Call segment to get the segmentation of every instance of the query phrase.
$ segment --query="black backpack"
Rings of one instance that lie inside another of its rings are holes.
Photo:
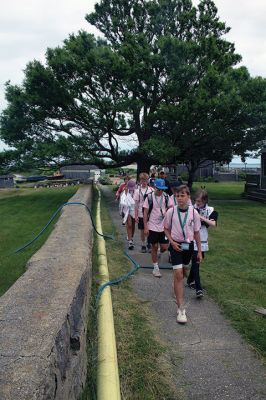
[[[146,198],[148,198],[148,202],[149,206],[148,211],[148,216],[147,216],[149,220],[149,218],[150,214],[153,208],[153,195],[152,197],[153,192],[151,193],[145,194],[144,197],[144,202]],[[168,208],[169,196],[169,195],[163,192],[163,193],[165,204],[166,209]]]

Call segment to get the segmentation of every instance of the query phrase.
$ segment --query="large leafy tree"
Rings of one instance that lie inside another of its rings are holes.
[[[8,105],[1,118],[1,137],[8,144],[33,157],[36,161],[43,160],[79,159],[92,161],[100,165],[106,164],[120,166],[138,162],[138,170],[147,171],[152,163],[182,161],[189,166],[192,180],[195,169],[204,158],[220,161],[231,159],[233,152],[244,156],[246,151],[257,146],[264,134],[265,120],[265,82],[261,79],[252,79],[244,68],[236,69],[232,68],[242,59],[235,52],[234,45],[223,38],[229,30],[218,18],[215,4],[209,0],[202,0],[196,8],[190,0],[102,0],[95,8],[95,12],[87,16],[87,20],[102,32],[104,39],[98,39],[84,31],[70,36],[61,48],[47,50],[45,66],[36,61],[28,63],[25,72],[25,78],[21,87],[7,84],[6,93]]]

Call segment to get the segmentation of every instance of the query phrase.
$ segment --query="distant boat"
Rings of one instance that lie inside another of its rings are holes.
[[[42,181],[47,179],[47,176],[31,176],[27,177],[26,181],[29,182],[35,182]]]
[[[28,176],[28,177],[20,175],[14,175],[14,181],[17,183],[31,182],[35,182],[47,180],[58,180],[63,178],[65,176],[62,174],[56,174],[54,175],[48,176],[44,175],[38,176]]]
[[[46,179],[51,180],[56,180],[61,179],[65,176],[62,174],[55,174],[57,175],[47,176]]]

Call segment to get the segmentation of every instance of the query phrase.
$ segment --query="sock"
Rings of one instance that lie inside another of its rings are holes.
[[[156,262],[157,263],[153,263],[154,270],[155,269],[159,269],[158,263]]]
[[[142,246],[146,246],[145,241],[142,241]]]

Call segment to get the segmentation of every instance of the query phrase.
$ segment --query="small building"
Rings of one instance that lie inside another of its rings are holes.
[[[169,181],[176,180],[177,176],[188,173],[188,170],[185,164],[180,164],[174,165],[176,164],[173,164],[169,165],[164,165],[161,170],[164,170],[168,176]],[[213,177],[214,166],[215,164],[213,161],[205,160],[196,171],[195,174],[195,178],[202,178]]]
[[[14,176],[12,174],[8,174],[6,175],[0,175],[0,189],[5,188],[14,188]]]
[[[63,173],[65,179],[77,179],[83,182],[88,182],[86,181],[92,180],[95,182],[97,182],[101,174],[101,170],[97,166],[93,165],[67,165],[69,166],[64,166],[60,168],[60,171],[62,175]]]

